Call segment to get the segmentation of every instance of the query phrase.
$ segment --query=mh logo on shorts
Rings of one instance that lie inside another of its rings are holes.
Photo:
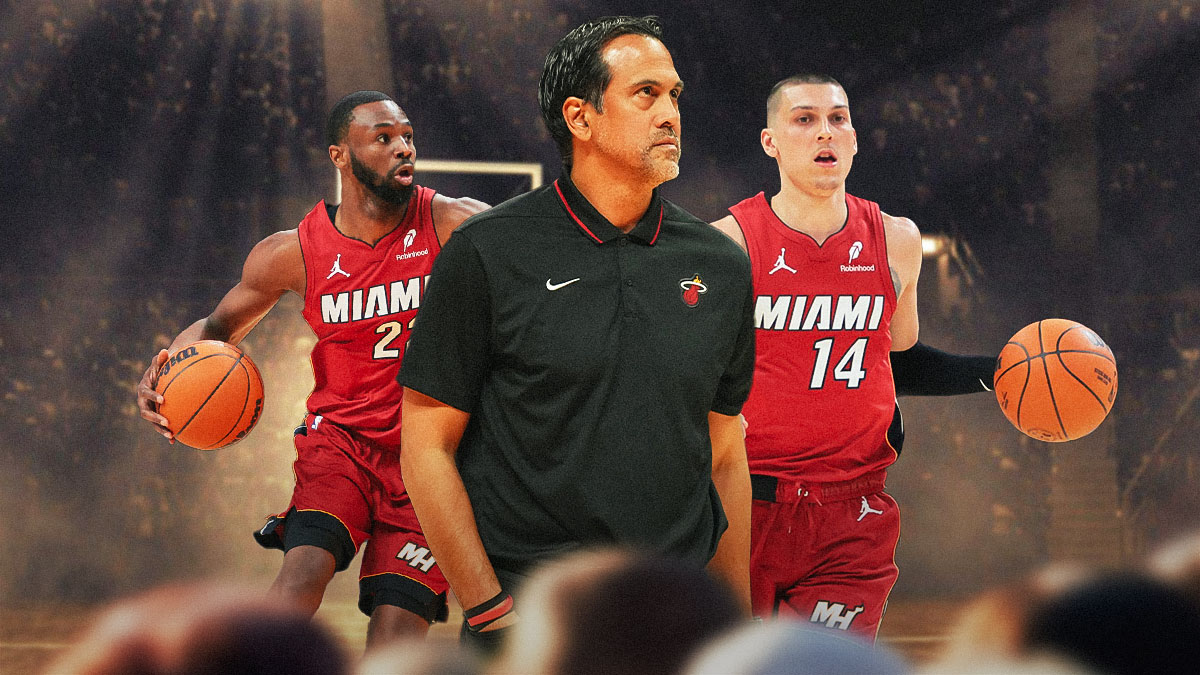
[[[818,601],[810,618],[810,622],[822,624],[829,628],[834,628],[847,631],[856,617],[865,609],[861,603],[856,608],[848,609],[844,603],[823,601]]]
[[[395,558],[404,560],[408,562],[409,566],[420,569],[424,572],[428,573],[430,569],[436,562],[435,558],[431,555],[429,549],[418,545],[410,541],[406,543]]]

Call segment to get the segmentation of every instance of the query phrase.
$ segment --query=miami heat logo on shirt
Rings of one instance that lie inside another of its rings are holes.
[[[700,294],[707,292],[707,287],[701,280],[698,274],[687,280],[687,278],[680,280],[680,286],[683,290],[682,295],[683,302],[689,307],[694,307],[698,304]]]

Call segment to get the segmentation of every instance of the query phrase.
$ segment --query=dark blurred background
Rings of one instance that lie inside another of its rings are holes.
[[[775,81],[801,70],[833,74],[848,90],[860,147],[848,190],[914,220],[931,241],[921,280],[922,341],[951,351],[996,354],[1009,336],[1034,320],[1060,315],[1088,324],[1109,342],[1120,365],[1120,390],[1112,416],[1086,440],[1054,446],[1030,440],[1010,426],[989,394],[949,399],[903,399],[909,439],[888,483],[905,513],[897,597],[965,594],[1049,560],[1125,561],[1174,533],[1196,527],[1200,334],[1200,229],[1194,227],[1200,201],[1200,0],[765,3],[362,0],[0,0],[0,261],[0,602],[91,602],[170,579],[217,573],[270,578],[279,556],[259,549],[248,535],[266,515],[285,507],[292,483],[290,432],[312,383],[307,357],[313,338],[288,297],[245,342],[268,382],[266,411],[253,435],[238,445],[210,453],[166,444],[136,413],[133,390],[151,355],[211,307],[236,280],[251,245],[272,231],[293,227],[315,201],[335,193],[321,128],[327,106],[353,87],[390,89],[415,123],[419,158],[541,163],[550,181],[558,174],[558,156],[539,119],[535,89],[545,51],[572,26],[605,13],[659,14],[685,87],[682,176],[664,187],[666,195],[708,221],[745,196],[778,190],[777,170],[758,145],[766,93]],[[528,178],[423,172],[422,184],[495,203],[528,189]]]

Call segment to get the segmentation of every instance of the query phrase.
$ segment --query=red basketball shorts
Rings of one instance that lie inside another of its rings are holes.
[[[752,508],[751,591],[754,614],[763,617],[780,615],[852,632],[874,640],[891,590],[899,574],[893,558],[899,536],[899,510],[893,498],[882,491],[856,496],[837,495],[820,497],[817,490],[807,491],[804,487],[780,484],[776,501],[758,498],[764,495],[757,481]]]
[[[297,457],[293,466],[296,482],[290,506],[286,512],[269,518],[266,526],[254,535],[262,546],[287,550],[303,545],[313,545],[333,554],[338,572],[346,569],[359,549],[366,542],[360,572],[360,609],[369,616],[378,604],[396,605],[432,620],[445,620],[447,583],[430,552],[400,478],[399,453],[377,449],[335,424],[309,413],[294,435]]]

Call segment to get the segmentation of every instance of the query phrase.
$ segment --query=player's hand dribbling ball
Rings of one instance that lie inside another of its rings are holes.
[[[178,441],[194,448],[207,450],[223,447],[242,439],[249,433],[260,417],[263,404],[263,383],[256,365],[237,347],[216,340],[204,340],[183,347],[169,357],[160,370],[155,389],[164,399],[157,409],[168,422],[167,427]]]
[[[1095,332],[1079,323],[1064,319],[1046,319],[1029,325],[1016,333],[1006,344],[999,355],[994,376],[994,390],[1003,413],[1017,429],[1037,440],[1059,442],[1078,439],[1093,431],[1106,417],[1114,402],[1118,387],[1117,368],[1112,351]]]

